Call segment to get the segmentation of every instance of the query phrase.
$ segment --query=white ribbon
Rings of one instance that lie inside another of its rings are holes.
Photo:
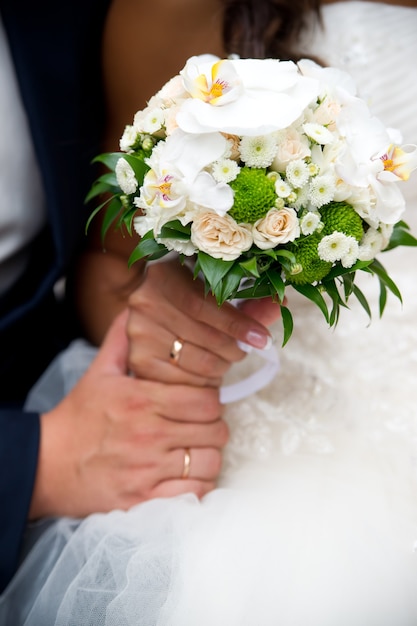
[[[220,401],[224,404],[240,400],[260,390],[270,383],[280,369],[280,362],[276,346],[272,344],[267,348],[262,350],[254,348],[244,343],[238,342],[240,348],[248,353],[254,352],[263,358],[265,364],[259,369],[249,376],[233,384],[225,385],[220,388]]]

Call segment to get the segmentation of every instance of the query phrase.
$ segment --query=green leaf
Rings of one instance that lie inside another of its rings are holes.
[[[283,326],[283,332],[284,330],[283,338],[282,347],[284,347],[290,338],[292,334],[293,330],[293,319],[290,310],[285,306],[281,304],[280,307],[281,314]]]
[[[385,309],[386,304],[387,300],[387,290],[384,283],[380,280],[380,285],[379,306],[379,313],[380,317],[381,317]]]
[[[388,246],[384,250],[384,252],[395,248],[399,246],[417,246],[417,241],[416,237],[412,235],[409,231],[409,226],[403,222],[398,222],[394,227]]]
[[[164,224],[159,234],[159,238],[180,239],[186,240],[190,239],[191,233],[191,229],[190,224],[183,226],[179,220],[174,220]]]
[[[361,291],[357,285],[353,285],[353,293],[362,306],[366,312],[370,320],[372,319],[372,313],[370,307],[366,298],[362,291]]]
[[[117,193],[119,190],[117,186],[117,182],[115,185],[115,178],[113,174],[105,174],[96,180],[93,184],[85,198],[84,202],[87,204],[93,199],[101,195],[112,192],[113,193]]]
[[[299,284],[292,284],[293,288],[300,293],[315,303],[322,312],[327,322],[329,322],[329,315],[328,308],[324,299],[319,289],[313,285],[309,284],[297,285]]]
[[[376,274],[377,274],[380,280],[400,301],[402,304],[402,295],[394,281],[389,277],[385,269],[377,259],[374,259],[370,265],[370,269]]]
[[[114,171],[117,163],[120,157],[125,156],[125,153],[119,152],[108,152],[97,155],[92,161],[92,163],[101,163],[105,165],[108,169]]]
[[[238,289],[241,282],[245,275],[245,271],[241,268],[239,263],[235,263],[231,269],[226,274],[222,281],[222,287],[220,296],[221,304],[225,301],[233,298]]]
[[[148,260],[155,260],[164,256],[169,252],[166,247],[159,243],[151,236],[149,236],[152,231],[149,231],[141,240],[135,248],[131,254],[128,261],[128,266],[131,267],[133,263],[146,258]]]
[[[222,279],[233,266],[235,261],[225,261],[221,259],[216,259],[205,253],[200,251],[197,256],[202,272],[209,284],[213,293],[217,296],[221,298],[221,286],[219,289],[219,284]]]
[[[107,199],[94,209],[94,210],[90,215],[86,223],[85,232],[87,233],[89,227],[93,219],[102,209],[105,206],[111,202],[111,198],[107,198]]]
[[[275,295],[271,291],[271,287],[270,283],[259,280],[256,280],[251,286],[240,289],[233,297],[241,299],[242,298],[247,299],[262,298]]]
[[[105,236],[108,231],[110,227],[117,219],[120,214],[122,209],[122,205],[118,196],[116,196],[111,199],[105,212],[101,228],[101,236],[102,242],[104,242]]]
[[[249,274],[253,276],[258,277],[260,276],[257,261],[256,256],[255,256],[239,263],[242,268]]]
[[[280,272],[270,269],[265,272],[266,276],[278,298],[280,302],[283,302],[285,293],[285,284],[282,278]]]

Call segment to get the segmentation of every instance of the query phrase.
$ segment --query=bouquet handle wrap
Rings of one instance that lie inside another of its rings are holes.
[[[253,352],[259,355],[265,362],[260,368],[247,377],[232,384],[225,385],[220,388],[220,400],[222,404],[226,404],[240,400],[253,394],[263,388],[271,382],[280,368],[280,364],[277,347],[273,344],[265,350],[260,350],[243,343],[238,342],[241,349],[249,353]]]

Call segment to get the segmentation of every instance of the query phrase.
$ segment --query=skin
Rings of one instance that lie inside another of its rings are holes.
[[[279,307],[270,301],[249,302],[241,311],[228,304],[219,308],[212,297],[205,297],[200,283],[193,280],[189,270],[174,262],[128,268],[127,261],[135,241],[119,232],[112,232],[106,239],[104,252],[97,218],[90,232],[85,252],[80,260],[78,279],[78,307],[86,333],[92,342],[102,346],[95,361],[68,396],[51,411],[41,416],[41,438],[38,466],[29,519],[52,515],[84,516],[94,512],[124,509],[150,498],[193,492],[200,497],[214,488],[221,468],[222,450],[227,441],[228,433],[218,395],[218,387],[224,374],[232,364],[245,356],[235,342],[240,339],[257,347],[265,346],[270,336],[266,326],[278,317]],[[109,13],[103,40],[103,63],[108,121],[102,150],[117,150],[120,136],[133,115],[162,84],[181,69],[189,56],[208,50],[222,56],[220,37],[220,19],[217,2],[157,0],[151,3],[139,3],[134,0],[115,0]],[[178,364],[169,363],[170,346],[176,337],[185,339]],[[181,479],[184,463],[184,448],[191,448],[191,464],[189,478]],[[152,59],[152,63],[142,63],[143,58]],[[192,33],[180,38],[178,33]]]

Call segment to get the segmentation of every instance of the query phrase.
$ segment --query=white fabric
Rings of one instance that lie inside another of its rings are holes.
[[[24,270],[26,263],[25,247],[41,229],[46,219],[45,207],[40,175],[31,140],[26,114],[23,108],[5,33],[0,15],[0,132],[1,136],[0,147],[0,295],[12,284]]]
[[[319,310],[295,293],[288,296],[294,309],[295,334],[280,354],[281,368],[274,380],[257,394],[227,406],[226,416],[232,430],[219,488],[199,502],[192,495],[151,501],[124,512],[92,516],[80,524],[68,519],[49,526],[10,587],[0,611],[14,626],[82,625],[87,626],[415,626],[417,622],[417,468],[417,331],[416,248],[393,250],[382,258],[403,291],[404,308],[391,296],[383,319],[377,319],[378,288],[374,279],[365,277],[363,289],[372,295],[373,323],[367,328],[367,317],[358,304],[343,313],[336,331],[327,328]],[[394,127],[401,122],[406,142],[417,142],[417,118],[413,110],[417,96],[417,10],[363,2],[347,2],[324,8],[327,37],[316,33],[316,47],[325,59],[337,43],[339,61],[370,91],[380,85],[374,105]],[[259,369],[259,357],[255,352],[233,369],[227,381],[231,384]],[[408,190],[409,207],[406,219],[417,225],[416,179]],[[282,331],[279,322],[273,330],[279,346]]]

